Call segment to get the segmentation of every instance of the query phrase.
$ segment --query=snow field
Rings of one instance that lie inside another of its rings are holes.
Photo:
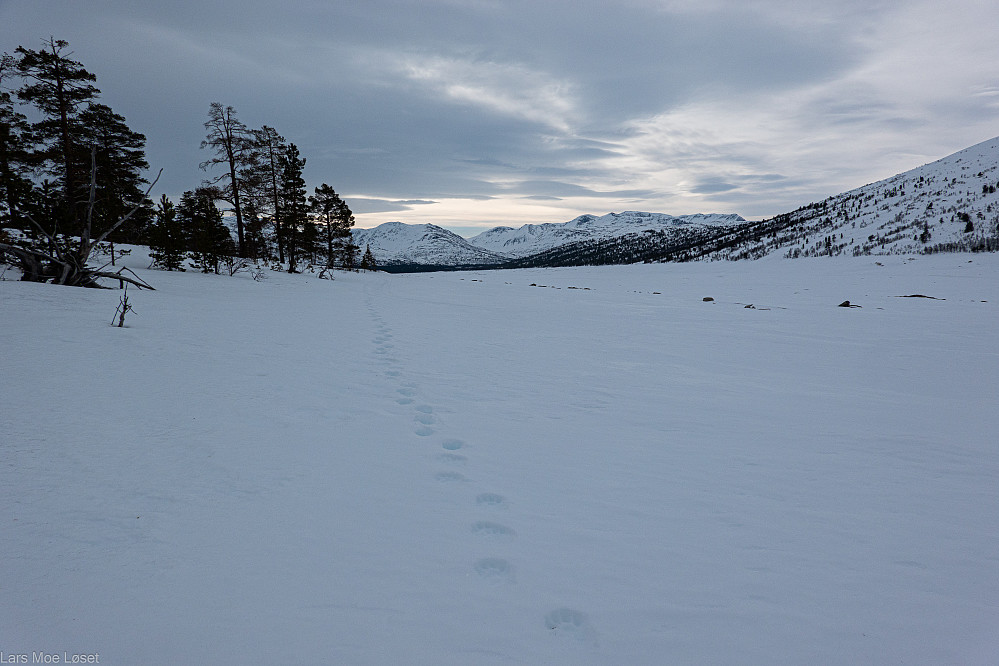
[[[399,275],[338,275],[335,282],[275,274],[265,281],[138,271],[159,290],[130,293],[137,313],[123,330],[106,326],[120,294],[0,281],[0,462],[0,549],[7,555],[0,576],[0,650],[101,652],[103,663],[991,663],[999,652],[999,496],[995,455],[999,257],[942,255],[926,258],[862,258]],[[863,308],[837,308],[847,298]]]

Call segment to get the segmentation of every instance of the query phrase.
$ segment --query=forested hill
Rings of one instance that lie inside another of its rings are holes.
[[[999,136],[958,152],[935,162],[750,225],[703,254],[708,257],[729,259],[756,258],[776,253],[789,258],[813,256],[915,254],[949,251],[999,251]]]

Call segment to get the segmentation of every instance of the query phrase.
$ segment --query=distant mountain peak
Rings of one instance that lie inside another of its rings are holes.
[[[516,229],[504,226],[492,228],[469,239],[471,244],[511,258],[520,258],[547,251],[569,243],[606,240],[642,231],[663,231],[675,226],[695,224],[709,226],[745,222],[741,216],[732,214],[700,214],[676,216],[666,214],[635,211],[626,211],[619,213],[613,212],[600,216],[585,214],[563,223],[526,224]]]
[[[502,263],[506,257],[472,245],[453,232],[433,224],[410,225],[398,221],[385,223],[370,229],[352,229],[354,241],[360,247],[369,246],[379,266],[398,265],[408,265],[447,266]]]

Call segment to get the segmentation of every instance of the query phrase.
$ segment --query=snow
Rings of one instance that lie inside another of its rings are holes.
[[[352,230],[354,241],[362,248],[369,245],[379,266],[395,265],[477,266],[495,264],[545,251],[573,242],[603,240],[647,230],[665,230],[692,225],[710,226],[738,224],[745,221],[737,215],[700,214],[677,217],[665,214],[628,211],[623,213],[610,213],[599,217],[584,215],[565,223],[528,224],[516,229],[508,227],[496,227],[466,240],[450,231],[431,224],[410,225],[400,222],[385,223],[373,228]]]
[[[472,245],[513,258],[525,257],[573,242],[604,240],[648,230],[664,230],[693,224],[705,226],[734,225],[745,221],[742,217],[732,214],[698,214],[679,216],[657,213],[628,211],[621,213],[610,213],[601,216],[583,215],[564,223],[527,224],[516,229],[509,227],[496,227],[468,239]]]
[[[0,648],[5,658],[38,651],[100,654],[100,663],[601,664],[718,663],[991,664],[999,658],[999,468],[997,457],[999,255],[950,254],[928,257],[838,258],[418,274],[337,274],[336,281],[274,273],[266,280],[145,271],[141,255],[126,258],[158,291],[128,293],[136,311],[121,329],[108,326],[121,293],[0,281]]]
[[[926,250],[963,251],[995,244],[999,234],[999,136],[965,149],[936,161],[888,178],[829,198],[789,213],[794,224],[773,237],[724,249],[714,254],[715,258],[732,258],[748,249],[751,257],[775,252],[787,256],[817,256],[825,254],[872,255],[902,255],[921,254]],[[966,225],[969,219],[974,228],[968,232]]]
[[[361,248],[370,247],[378,265],[403,264],[418,264],[463,266],[499,263],[507,258],[490,251],[474,246],[453,232],[431,224],[411,225],[399,222],[389,222],[370,229],[352,229],[354,241]]]

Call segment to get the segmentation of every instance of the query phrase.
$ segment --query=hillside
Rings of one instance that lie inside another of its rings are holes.
[[[738,259],[777,254],[792,258],[813,256],[919,254],[952,251],[999,251],[999,141],[998,137],[963,150],[937,161],[751,225],[718,243],[708,255],[712,258]]]
[[[482,248],[476,247],[452,232],[432,224],[410,225],[399,222],[389,222],[370,229],[352,229],[354,241],[362,250],[369,245],[380,267],[386,267],[394,265],[436,265],[447,266],[496,264],[506,261],[506,257]]]
[[[611,213],[601,216],[583,215],[565,223],[528,224],[516,229],[509,227],[496,227],[468,239],[470,244],[513,258],[522,258],[576,243],[597,242],[637,233],[667,232],[678,230],[682,233],[691,229],[708,229],[723,226],[727,227],[745,222],[739,215],[700,214],[681,216],[675,216],[659,213],[626,211],[622,213]]]

